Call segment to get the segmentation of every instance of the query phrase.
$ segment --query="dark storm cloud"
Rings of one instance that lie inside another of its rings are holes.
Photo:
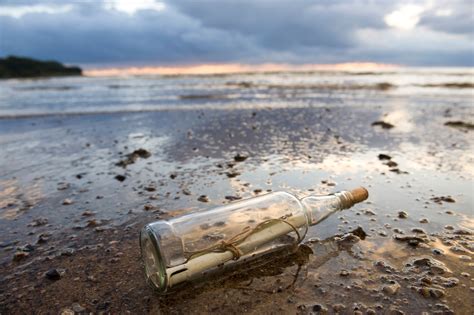
[[[166,3],[163,10],[141,10],[131,13],[110,8],[110,2],[88,1],[66,2],[62,1],[0,1],[0,6],[11,8],[45,4],[51,8],[63,8],[63,11],[30,13],[17,17],[0,15],[0,55],[14,54],[86,64],[175,64],[209,62],[239,62],[250,63],[273,62],[302,63],[331,63],[357,60],[416,65],[430,64],[443,65],[473,65],[469,56],[473,49],[466,48],[473,33],[468,24],[472,24],[472,15],[462,21],[460,17],[469,13],[464,2],[456,2],[455,6],[448,2],[426,10],[420,17],[420,25],[432,32],[461,35],[460,45],[448,43],[452,50],[444,48],[438,55],[432,43],[412,45],[414,38],[400,39],[396,36],[388,37],[393,33],[384,22],[384,16],[401,6],[395,2],[353,1],[316,1],[296,0],[292,1],[246,0],[235,1],[209,0],[198,1],[178,0]],[[446,14],[439,10],[447,7],[451,8],[451,15]],[[399,41],[392,47],[383,42],[388,41]],[[371,38],[364,35],[367,30],[371,31]],[[413,51],[408,57],[403,51]],[[443,44],[442,35],[439,43]]]
[[[201,27],[198,22],[173,10],[158,11],[140,11],[133,15],[115,11],[106,10],[97,5],[92,8],[87,6],[81,6],[70,12],[55,14],[34,13],[25,15],[20,19],[9,17],[1,17],[2,37],[1,50],[5,53],[11,53],[35,56],[41,58],[54,58],[67,61],[82,62],[107,62],[152,61],[169,62],[188,61],[193,62],[205,60],[218,60],[230,53],[232,58],[239,58],[252,51],[247,41],[236,36],[230,39],[227,32]]]
[[[206,26],[236,32],[254,38],[265,47],[287,50],[295,46],[324,47],[348,47],[353,45],[352,32],[359,27],[384,27],[383,19],[380,13],[384,10],[374,5],[358,3],[346,4],[332,1],[320,2],[303,0],[287,1],[255,1],[251,0],[231,1],[207,0],[201,1],[177,0],[172,3],[186,14],[199,20]]]

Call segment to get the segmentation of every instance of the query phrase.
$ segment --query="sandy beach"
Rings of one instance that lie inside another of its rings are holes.
[[[89,313],[140,313],[189,314],[213,312],[225,314],[313,313],[368,314],[469,314],[474,306],[474,236],[473,193],[474,155],[472,86],[445,86],[446,82],[468,82],[469,75],[452,72],[448,75],[423,72],[359,74],[329,72],[320,74],[246,74],[217,76],[117,77],[31,80],[9,80],[1,83],[0,134],[0,314]],[[370,193],[369,201],[337,214],[311,229],[296,254],[264,260],[185,287],[165,297],[157,296],[145,283],[137,234],[144,224],[222,205],[237,199],[283,190],[302,196],[332,192],[366,186]],[[233,159],[237,154],[248,157],[243,162]]]

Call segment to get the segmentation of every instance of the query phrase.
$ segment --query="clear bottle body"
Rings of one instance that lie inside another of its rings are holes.
[[[206,211],[197,212],[166,221],[158,221],[146,225],[141,232],[140,241],[147,279],[151,286],[163,293],[180,283],[194,279],[220,268],[255,258],[267,253],[285,248],[294,248],[306,235],[309,225],[316,224],[333,212],[345,208],[344,195],[312,196],[300,200],[287,192],[276,192],[240,201]]]

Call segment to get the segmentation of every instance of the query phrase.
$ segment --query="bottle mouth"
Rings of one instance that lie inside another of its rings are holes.
[[[354,204],[362,202],[366,200],[369,196],[368,190],[366,188],[362,187],[358,187],[350,191],[351,197],[352,195],[352,200]]]
[[[334,194],[340,197],[341,203],[343,209],[347,209],[350,208],[356,204],[365,201],[369,196],[368,190],[363,187],[359,187],[349,191],[342,191]]]
[[[165,261],[162,256],[161,248],[155,234],[150,227],[146,226],[140,231],[140,240],[141,256],[144,264],[146,279],[150,287],[151,287],[159,293],[165,293],[167,289],[167,277]]]

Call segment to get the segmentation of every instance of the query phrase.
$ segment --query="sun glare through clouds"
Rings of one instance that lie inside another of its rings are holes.
[[[411,5],[405,5],[385,16],[384,20],[387,25],[391,27],[403,30],[411,30],[417,25],[420,20],[420,15],[426,9],[422,6],[416,5],[409,4]]]

